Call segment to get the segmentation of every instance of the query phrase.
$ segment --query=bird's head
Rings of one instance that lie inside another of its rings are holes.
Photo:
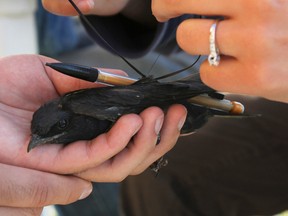
[[[34,113],[31,124],[31,139],[27,151],[29,151],[37,146],[44,144],[67,144],[79,140],[89,140],[106,131],[111,126],[111,121],[99,120],[89,116],[76,114],[69,110],[64,110],[59,101],[59,99],[46,103],[42,106]]]

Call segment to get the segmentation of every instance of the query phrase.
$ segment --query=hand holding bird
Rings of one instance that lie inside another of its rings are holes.
[[[168,111],[165,117],[161,109],[154,107],[146,109],[138,115],[134,114],[123,115],[108,132],[101,135],[90,141],[77,141],[67,146],[57,145],[42,146],[33,150],[33,154],[27,154],[27,148],[30,138],[30,126],[33,113],[40,105],[69,91],[82,88],[97,87],[97,84],[92,84],[81,80],[68,77],[45,67],[44,66],[45,62],[55,62],[55,60],[42,56],[28,55],[21,55],[6,58],[2,58],[0,64],[2,75],[0,79],[1,89],[0,93],[1,103],[0,115],[1,123],[0,133],[1,141],[1,145],[0,162],[13,165],[61,174],[72,174],[91,181],[102,181],[111,182],[120,181],[129,175],[139,173],[146,169],[149,165],[162,156],[174,146],[178,138],[182,126],[186,117],[186,109],[181,105],[174,105]],[[157,135],[161,129],[161,141],[156,147]]]

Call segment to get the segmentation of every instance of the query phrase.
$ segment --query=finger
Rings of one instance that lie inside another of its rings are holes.
[[[58,15],[69,16],[78,15],[77,11],[74,9],[68,0],[42,0],[43,7],[50,12],[55,14]],[[90,12],[94,7],[93,1],[85,0],[74,0],[74,1],[77,6],[81,11],[81,12],[85,14]]]
[[[266,65],[262,66],[259,62],[251,60],[246,60],[246,62],[240,61],[236,59],[223,56],[218,67],[211,67],[206,60],[200,67],[200,72],[201,80],[209,86],[215,89],[215,90],[232,93],[253,95],[258,96],[264,96],[268,98],[272,98],[276,94],[275,89],[275,82],[274,78],[271,74]],[[269,94],[262,95],[266,90]],[[253,66],[251,69],[251,65]],[[251,70],[253,71],[251,74]]]
[[[206,84],[216,90],[221,91],[233,93],[240,93],[244,94],[250,92],[248,93],[252,95],[257,93],[258,88],[254,87],[258,85],[261,86],[261,84],[256,82],[261,82],[259,78],[256,73],[249,73],[249,68],[246,68],[244,64],[240,62],[236,59],[222,56],[219,66],[215,67],[210,66],[207,61],[202,64],[200,68],[200,72],[201,80]],[[239,85],[244,83],[246,85]]]
[[[43,63],[37,55],[15,55],[11,56],[4,57],[0,59],[0,71],[3,71],[6,75],[1,77],[0,82],[1,87],[0,96],[1,100],[5,101],[6,104],[13,107],[18,107],[21,103],[21,110],[35,110],[39,106],[36,104],[42,103],[46,100],[54,98],[57,96],[53,86],[45,73],[43,69]],[[12,89],[11,86],[16,86]]]
[[[143,120],[143,125],[136,135],[133,138],[133,139],[126,148],[110,160],[106,162],[100,166],[80,174],[79,176],[85,179],[89,179],[93,181],[100,181],[117,182],[121,181],[129,175],[141,162],[147,158],[154,148],[157,142],[157,135],[161,128],[163,122],[164,116],[163,112],[160,108],[154,107],[150,107],[142,112],[140,115]]]
[[[132,175],[136,175],[143,172],[148,167],[154,162],[157,160],[169,151],[174,147],[179,137],[180,133],[180,131],[185,121],[186,117],[187,111],[185,107],[181,105],[174,105],[169,108],[167,113],[165,117],[165,119],[161,132],[160,142],[155,148],[137,168],[133,170]]]
[[[15,207],[41,207],[53,204],[68,204],[88,196],[92,190],[92,185],[88,182],[78,178],[74,177],[62,176],[18,167],[2,164],[0,164],[0,169],[2,174],[0,180],[0,206]]]
[[[43,209],[41,208],[22,208],[4,207],[0,207],[0,215],[11,216],[27,216],[25,215],[34,216],[40,216]]]
[[[235,22],[235,20],[224,20],[220,21],[208,19],[188,19],[180,24],[177,30],[177,41],[180,47],[189,54],[206,55],[210,54],[210,44],[209,40],[210,32],[210,28],[213,24],[217,22],[217,26],[215,31],[215,35],[216,45],[219,50],[221,54],[232,56],[236,56],[243,51],[243,45],[239,46],[238,44],[243,41],[242,38],[246,38],[248,36],[242,37],[243,31],[239,33],[238,26]]]
[[[20,160],[25,160],[25,164],[29,163],[29,167],[34,167],[46,171],[66,174],[77,173],[98,165],[109,159],[122,150],[128,144],[130,140],[142,125],[142,120],[137,114],[129,114],[121,117],[117,121],[107,133],[102,134],[90,141],[77,141],[64,147],[61,145],[43,145],[33,149],[32,155],[27,154]]]
[[[239,10],[239,5],[235,2],[231,3],[224,0],[220,0],[216,2],[212,0],[196,1],[198,0],[152,0],[152,10],[154,14],[158,21],[165,21],[172,18],[179,16],[183,14],[191,14],[210,15],[214,15],[229,16],[235,14],[235,12]]]

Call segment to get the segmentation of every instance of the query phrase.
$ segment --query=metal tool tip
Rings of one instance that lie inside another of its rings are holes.
[[[99,71],[98,69],[90,67],[75,64],[71,64],[58,62],[56,63],[46,63],[46,66],[50,67],[55,70],[66,75],[70,76],[84,80],[92,82],[94,82],[98,79]]]
[[[231,110],[230,111],[231,114],[243,114],[245,110],[245,109],[244,105],[240,103],[235,101],[231,101],[231,102],[233,106]]]

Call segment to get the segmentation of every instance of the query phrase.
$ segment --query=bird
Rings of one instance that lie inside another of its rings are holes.
[[[185,80],[169,82],[159,82],[151,77],[147,77],[127,86],[110,86],[106,87],[82,89],[66,93],[60,97],[46,103],[34,112],[31,123],[31,139],[28,145],[27,151],[29,151],[37,146],[44,144],[63,144],[65,145],[78,140],[90,140],[110,129],[120,116],[131,113],[138,114],[146,108],[153,106],[157,106],[164,110],[173,104],[183,104],[187,110],[187,117],[180,134],[191,133],[205,124],[209,118],[214,115],[230,115],[225,111],[216,110],[190,103],[186,100],[201,94],[206,94],[219,97],[220,93],[218,93],[198,80]]]

